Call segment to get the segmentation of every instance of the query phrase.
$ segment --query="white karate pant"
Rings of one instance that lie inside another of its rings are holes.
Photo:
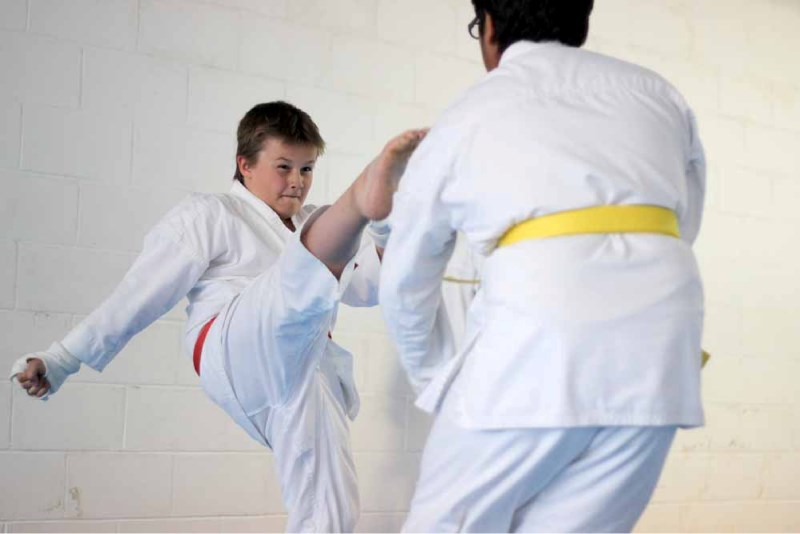
[[[631,427],[532,429],[472,430],[457,427],[445,414],[438,414],[423,453],[421,472],[404,532],[627,532],[631,530],[647,505],[657,482],[675,433],[676,427]]]
[[[314,283],[297,270],[285,272],[285,265],[279,262],[269,271],[260,276],[222,311],[208,332],[201,359],[201,381],[208,395],[256,440],[272,448],[285,504],[289,514],[287,532],[352,532],[359,515],[359,502],[356,474],[350,447],[347,411],[351,393],[344,389],[333,364],[338,349],[328,338],[332,310],[337,302],[325,303],[306,313],[288,312],[283,298],[290,298],[281,283],[283,276],[301,277],[303,282]],[[316,304],[325,299],[323,290]],[[316,267],[325,269],[318,261]]]

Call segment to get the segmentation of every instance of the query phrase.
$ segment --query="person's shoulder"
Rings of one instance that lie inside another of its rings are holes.
[[[685,106],[685,101],[679,90],[663,75],[648,67],[621,58],[583,49],[576,49],[575,53],[580,54],[582,67],[589,83],[601,84],[606,81],[609,85],[620,84],[633,89],[638,89],[654,93],[658,93]]]
[[[482,76],[473,84],[465,89],[453,99],[436,118],[426,139],[426,144],[438,139],[445,140],[447,145],[452,145],[457,140],[468,136],[471,131],[480,126],[483,119],[493,113],[492,109],[498,102],[498,81],[489,73]]]
[[[192,192],[176,207],[180,210],[196,216],[212,216],[217,214],[231,204],[231,195],[223,193],[212,193]]]
[[[461,92],[445,109],[440,118],[439,123],[455,123],[473,120],[480,115],[498,99],[499,93],[509,88],[509,84],[502,76],[498,76],[497,71],[493,71],[482,75],[470,86]]]
[[[213,193],[191,192],[170,210],[166,214],[161,220],[160,225],[168,227],[174,231],[183,234],[199,227],[206,227],[214,222],[219,221],[224,212],[229,211],[231,202],[230,195],[222,193]]]

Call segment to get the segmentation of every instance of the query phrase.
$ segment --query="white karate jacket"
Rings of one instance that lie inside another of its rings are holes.
[[[395,198],[391,238],[385,252],[380,295],[387,324],[423,409],[436,411],[445,395],[453,395],[454,418],[462,427],[481,428],[646,425],[699,425],[704,422],[700,398],[700,363],[703,304],[701,280],[691,246],[700,228],[706,167],[694,117],[681,95],[656,73],[616,59],[555,43],[517,42],[506,50],[499,66],[450,106],[412,157]],[[672,208],[678,215],[682,239],[650,234],[585,235],[535,240],[496,250],[497,240],[514,224],[542,215],[594,205],[647,204]],[[455,359],[435,326],[440,311],[442,274],[453,249],[456,231],[463,231],[472,249],[484,256],[481,288],[471,306],[464,346]]]
[[[147,234],[142,251],[114,292],[61,341],[65,348],[82,362],[97,370],[102,370],[132,337],[177,304],[184,296],[188,296],[187,320],[184,338],[184,349],[190,364],[198,330],[254,279],[274,265],[288,241],[296,237],[283,223],[275,212],[238,182],[234,182],[228,194],[192,194],[174,208]],[[351,274],[340,300],[355,307],[376,305],[380,261],[371,240],[366,239],[355,261],[359,267]],[[293,264],[298,279],[314,278],[321,264],[308,254]],[[293,219],[298,232],[315,208],[305,206]],[[341,376],[347,387],[353,387],[353,376]]]

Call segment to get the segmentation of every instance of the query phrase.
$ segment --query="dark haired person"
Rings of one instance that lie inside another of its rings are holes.
[[[700,347],[703,318],[702,285],[692,248],[701,221],[705,176],[703,152],[692,112],[680,94],[660,76],[644,68],[581,49],[588,31],[592,0],[474,0],[476,17],[469,29],[479,41],[488,74],[450,106],[412,157],[395,198],[391,237],[384,258],[380,296],[387,324],[423,409],[437,413],[422,459],[421,472],[405,529],[412,532],[489,531],[605,532],[631,530],[650,499],[677,428],[703,425],[700,391]],[[457,231],[463,232],[471,247],[485,256],[480,288],[470,308],[463,349],[454,356],[439,350],[446,345],[432,326],[441,304],[440,283]]]
[[[184,343],[207,394],[256,440],[273,450],[285,505],[289,511],[288,531],[352,532],[359,513],[357,484],[349,443],[348,417],[355,418],[359,405],[352,372],[351,355],[332,341],[330,335],[339,301],[356,306],[376,305],[379,254],[387,236],[377,232],[361,246],[362,232],[371,219],[384,219],[391,209],[391,195],[412,151],[424,135],[424,131],[409,131],[390,141],[379,155],[332,206],[318,209],[303,205],[313,181],[314,166],[325,145],[315,124],[307,114],[284,101],[257,105],[239,123],[235,181],[229,194],[192,194],[171,211],[147,234],[142,252],[111,296],[62,340],[46,351],[25,356],[16,363],[11,374],[30,395],[41,398],[53,393],[84,363],[100,372],[136,333],[140,332],[187,295],[189,302]]]

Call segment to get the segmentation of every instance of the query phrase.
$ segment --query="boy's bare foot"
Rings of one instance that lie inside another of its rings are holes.
[[[400,179],[413,152],[428,132],[427,128],[407,131],[389,141],[381,152],[363,171],[354,184],[355,203],[357,208],[363,217],[372,220],[380,220],[388,216],[392,208],[392,197],[397,188]]]

